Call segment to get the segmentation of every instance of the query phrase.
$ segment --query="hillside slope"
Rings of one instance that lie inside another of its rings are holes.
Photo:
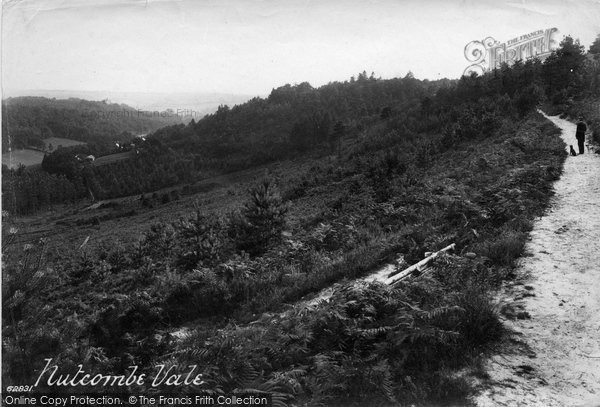
[[[332,83],[316,88],[305,82],[293,85],[287,84],[273,90],[267,98],[254,98],[245,103],[233,107],[221,106],[216,112],[186,126],[172,126],[163,128],[151,135],[175,150],[190,155],[198,168],[225,171],[233,171],[292,157],[311,151],[323,154],[339,150],[346,144],[346,139],[364,132],[373,122],[373,117],[394,118],[394,126],[400,133],[417,132],[427,130],[415,117],[420,109],[422,100],[432,98],[437,91],[450,89],[457,82],[446,79],[436,81],[418,80],[411,75],[401,78],[381,80],[362,72],[356,80]]]

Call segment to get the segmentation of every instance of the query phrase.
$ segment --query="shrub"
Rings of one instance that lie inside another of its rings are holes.
[[[201,213],[198,203],[195,203],[196,212],[190,219],[182,219],[174,225],[180,242],[178,260],[178,265],[182,266],[187,269],[191,269],[195,267],[214,267],[224,259],[228,244],[224,231],[224,223],[221,218],[209,217]]]
[[[458,331],[462,334],[463,340],[472,346],[479,346],[487,344],[500,338],[504,329],[500,320],[497,307],[493,304],[489,294],[482,289],[475,287],[470,287],[460,294],[457,305],[466,311],[462,315]]]
[[[221,315],[226,314],[230,312],[229,291],[224,280],[220,278],[214,273],[206,269],[202,269],[194,272],[175,286],[170,292],[166,294],[163,306],[167,315],[172,322],[176,322],[190,320],[194,318]]]
[[[353,219],[351,219],[347,222],[335,221],[332,223],[321,223],[314,229],[309,237],[308,242],[309,244],[317,249],[323,249],[331,251],[336,250],[341,248],[348,249],[352,248],[356,243],[359,234]]]
[[[543,97],[544,92],[541,86],[534,83],[529,85],[523,89],[517,92],[514,99],[514,103],[517,111],[522,118],[528,113],[534,109],[541,101]]]
[[[290,200],[294,200],[305,196],[310,183],[308,181],[304,176],[301,181],[299,180],[296,181],[291,188],[285,191],[283,199],[286,201]]]
[[[139,244],[139,254],[142,256],[149,256],[158,259],[163,259],[171,256],[176,245],[175,236],[175,229],[170,225],[163,223],[156,223],[150,227],[150,230],[144,234]]]
[[[502,266],[510,267],[514,265],[514,261],[521,255],[524,249],[526,238],[526,233],[513,231],[505,233],[494,240],[485,242],[479,252],[484,256],[489,258],[494,264]]]
[[[281,236],[285,223],[285,218],[288,208],[282,201],[277,188],[272,180],[267,179],[249,190],[250,200],[245,205],[240,214],[232,216],[231,229],[230,231],[236,242],[238,248],[247,252],[252,255],[256,255],[264,253],[269,246],[281,240]]]

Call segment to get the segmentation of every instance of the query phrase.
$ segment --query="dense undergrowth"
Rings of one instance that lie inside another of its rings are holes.
[[[444,89],[411,111],[411,120],[419,122],[420,133],[409,129],[395,112],[364,117],[345,130],[347,138],[335,157],[321,157],[314,166],[301,173],[283,172],[279,178],[267,178],[246,193],[242,209],[228,213],[204,213],[201,207],[175,222],[154,224],[135,242],[109,242],[101,249],[80,248],[46,262],[42,243],[4,254],[3,287],[3,375],[6,384],[30,383],[49,356],[65,371],[77,370],[78,363],[97,373],[123,373],[133,364],[150,373],[159,362],[182,367],[197,363],[207,384],[199,389],[190,387],[180,391],[269,391],[279,405],[383,405],[456,401],[461,405],[472,390],[463,372],[476,369],[480,356],[503,331],[490,293],[504,280],[512,277],[514,262],[521,255],[534,218],[542,215],[552,194],[552,182],[559,177],[566,154],[556,128],[533,110],[544,99],[543,82],[531,81],[544,71],[540,62],[529,62],[482,77],[463,78],[455,88]],[[336,281],[363,276],[401,253],[408,264],[420,260],[427,251],[437,250],[454,242],[458,251],[435,262],[433,270],[393,288],[378,284],[346,284],[326,303],[288,308],[289,304]],[[179,341],[172,332],[188,322],[194,326],[187,338]],[[326,199],[325,209],[314,211],[309,202]],[[6,225],[2,230],[6,242],[17,235]],[[302,207],[292,222],[288,213]]]
[[[427,154],[417,152],[413,163],[405,164],[387,150],[357,162],[355,151],[349,151],[345,160],[314,170],[282,195],[295,198],[283,201],[272,180],[256,185],[242,211],[222,217],[209,217],[199,212],[172,224],[154,224],[136,244],[114,244],[99,251],[70,253],[54,269],[43,268],[33,256],[39,248],[30,248],[24,263],[10,263],[4,275],[20,277],[4,281],[4,307],[18,324],[7,327],[6,376],[20,383],[30,379],[45,357],[52,356],[67,369],[82,360],[95,371],[120,372],[134,364],[150,369],[168,353],[170,362],[186,367],[192,360],[202,366],[210,388],[226,391],[242,388],[277,391],[282,399],[339,405],[444,399],[466,395],[468,384],[450,372],[474,362],[483,346],[499,335],[500,326],[488,292],[511,272],[512,263],[521,253],[533,217],[538,216],[551,193],[551,182],[558,177],[565,152],[552,125],[535,113],[523,120],[501,119],[502,124],[491,134],[481,134],[447,148],[440,138],[427,144]],[[474,261],[452,256],[436,266],[440,271],[393,289],[377,285],[344,288],[329,304],[309,309],[296,309],[283,319],[266,319],[238,328],[264,312],[274,311],[341,278],[351,279],[365,274],[399,251],[411,262],[454,241],[461,252],[473,251],[479,255]],[[312,215],[304,224],[291,227],[285,223],[286,209],[331,183],[345,186],[326,212]],[[178,345],[168,330],[195,319],[199,330],[183,345]],[[369,180],[385,176],[385,188]]]
[[[259,322],[241,327],[234,323],[216,332],[200,326],[168,361],[175,364],[197,363],[206,367],[205,376],[212,379],[209,386],[227,391],[242,388],[275,391],[282,397],[310,404],[339,405],[386,405],[398,402],[403,403],[462,400],[471,390],[467,380],[457,372],[462,368],[476,365],[481,352],[502,333],[496,310],[490,298],[490,291],[512,272],[513,261],[521,254],[533,218],[540,215],[551,192],[551,182],[558,177],[565,149],[556,136],[556,129],[538,117],[531,117],[511,134],[499,135],[477,143],[478,158],[468,158],[474,151],[444,152],[437,157],[436,164],[421,173],[423,182],[416,182],[409,195],[418,202],[408,209],[416,218],[411,228],[404,224],[392,231],[399,246],[420,242],[421,248],[437,249],[450,242],[457,242],[461,252],[473,250],[479,257],[470,260],[459,255],[446,257],[436,263],[434,271],[392,289],[381,284],[345,285],[325,305],[296,307],[283,317],[263,317]],[[372,258],[374,251],[363,252],[360,258]],[[480,172],[471,171],[475,164],[481,168]],[[392,208],[401,209],[403,204],[392,204]]]

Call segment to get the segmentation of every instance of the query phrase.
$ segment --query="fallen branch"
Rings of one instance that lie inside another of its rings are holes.
[[[386,283],[391,285],[405,278],[411,274],[416,271],[423,271],[427,266],[429,262],[437,257],[442,253],[455,249],[455,245],[454,243],[428,256],[419,262],[413,265],[402,271],[396,270],[389,274],[387,280],[386,278]]]

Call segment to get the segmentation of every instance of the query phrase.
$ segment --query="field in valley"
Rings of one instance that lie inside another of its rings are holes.
[[[106,165],[131,158],[132,154],[132,152],[128,151],[130,152],[124,152],[112,154],[104,156],[98,157],[93,161],[93,165],[95,166],[99,166]]]
[[[4,153],[2,155],[2,163],[7,165],[11,169],[15,169],[22,165],[28,167],[41,164],[44,157],[45,152],[39,150],[27,149],[18,149],[13,151]],[[60,147],[67,147],[85,144],[85,143],[74,140],[63,138],[51,137],[43,140],[47,151],[53,151]]]
[[[2,155],[2,163],[8,166],[9,168],[14,169],[18,168],[20,165],[31,166],[41,164],[44,156],[43,152],[37,150],[25,149],[8,152],[3,154]]]
[[[85,144],[86,143],[75,140],[64,138],[55,137],[51,137],[43,140],[45,144],[46,150],[53,151],[61,147],[68,147]]]

